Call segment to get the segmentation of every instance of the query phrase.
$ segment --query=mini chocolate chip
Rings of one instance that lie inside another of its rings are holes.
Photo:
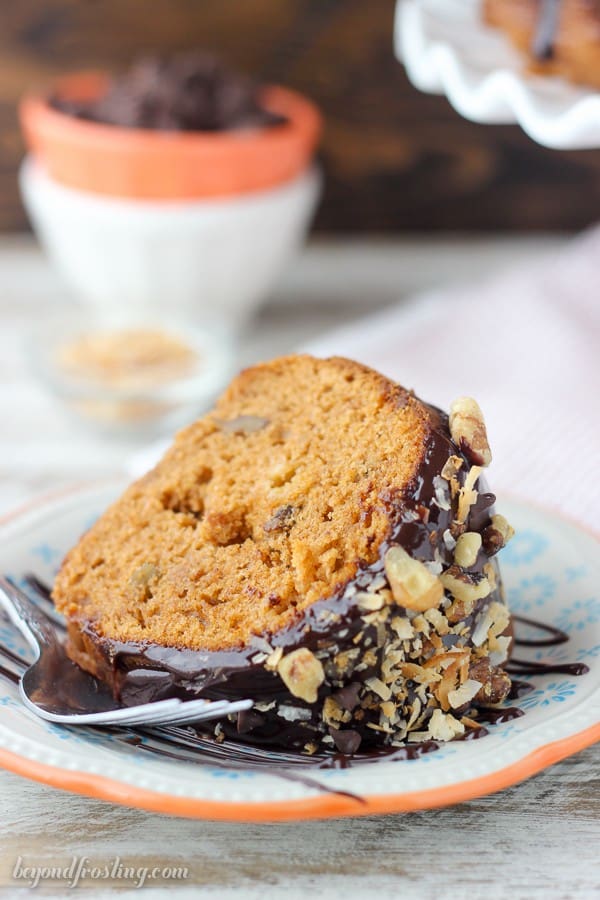
[[[340,730],[330,727],[329,732],[334,741],[335,745],[339,752],[345,755],[353,755],[359,749],[362,739],[359,733],[354,730]]]
[[[358,704],[360,691],[362,686],[360,683],[354,682],[342,688],[338,691],[332,694],[332,698],[337,702],[342,709],[351,712]]]
[[[448,649],[452,647],[458,642],[459,636],[455,634],[450,633],[445,635],[441,636],[442,643],[444,648]]]
[[[264,725],[265,719],[263,715],[251,709],[238,712],[237,721],[237,732],[240,734],[245,734],[254,730]]]

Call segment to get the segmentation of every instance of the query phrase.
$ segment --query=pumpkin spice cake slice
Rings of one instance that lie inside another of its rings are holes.
[[[404,741],[450,740],[470,730],[478,707],[496,704],[507,696],[511,681],[502,668],[510,652],[511,630],[495,556],[512,534],[507,522],[493,511],[494,496],[485,487],[481,471],[491,460],[482,414],[474,400],[462,398],[453,405],[450,419],[378,373],[349,360],[290,356],[241,372],[207,416],[182,431],[157,467],[126,490],[67,555],[56,581],[53,598],[67,619],[71,659],[109,684],[125,704],[166,696],[251,697],[253,709],[214,724],[214,735],[295,748],[310,753],[329,749],[349,754],[375,746],[400,746]]]

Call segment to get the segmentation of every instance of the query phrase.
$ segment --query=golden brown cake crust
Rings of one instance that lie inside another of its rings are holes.
[[[514,44],[529,56],[531,69],[544,74],[563,76],[574,82],[600,88],[600,0],[561,0],[556,21],[552,10],[544,11],[545,0],[484,0],[484,18],[487,23],[503,30]]]

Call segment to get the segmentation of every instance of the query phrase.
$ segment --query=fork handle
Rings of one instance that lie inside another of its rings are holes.
[[[30,644],[33,649],[39,656],[40,646],[56,646],[57,640],[54,631],[44,616],[40,613],[35,605],[24,593],[5,577],[0,575],[0,605],[7,613],[11,621]]]

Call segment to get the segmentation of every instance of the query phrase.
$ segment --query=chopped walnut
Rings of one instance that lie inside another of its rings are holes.
[[[478,600],[487,596],[491,593],[492,587],[487,576],[479,577],[466,573],[456,566],[452,566],[440,575],[440,580],[446,590],[450,592],[452,596],[463,603],[466,609]]]
[[[482,545],[482,538],[480,534],[476,532],[465,532],[457,539],[454,555],[454,559],[457,565],[463,568],[468,568],[475,565],[479,551]]]
[[[514,530],[503,515],[495,514],[491,519],[491,524],[484,529],[482,536],[484,549],[488,556],[492,556],[505,546],[514,535]]]
[[[321,663],[308,648],[300,648],[282,657],[276,669],[279,675],[288,689],[293,695],[310,703],[316,702],[318,694],[318,689],[325,679],[325,673]]]
[[[475,705],[482,706],[490,706],[500,703],[508,696],[511,686],[511,680],[504,670],[492,666],[488,658],[484,657],[471,665],[469,671],[469,678],[481,682],[482,686],[474,698]]]
[[[460,397],[451,404],[449,423],[452,438],[472,464],[479,466],[489,466],[492,458],[482,411],[476,401],[469,397]]]
[[[384,561],[385,571],[396,603],[408,609],[416,611],[424,611],[432,607],[438,606],[443,597],[443,587],[438,578],[429,571],[423,563],[414,559],[400,546],[393,546],[386,552]]]

